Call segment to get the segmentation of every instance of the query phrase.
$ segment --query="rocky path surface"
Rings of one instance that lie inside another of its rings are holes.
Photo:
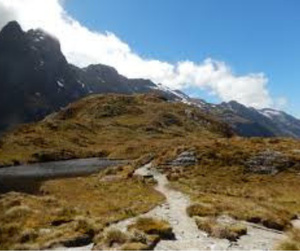
[[[136,170],[135,174],[143,176],[148,175],[152,175],[157,182],[156,190],[162,193],[166,198],[166,202],[147,213],[139,216],[140,217],[152,217],[167,220],[173,228],[173,231],[176,237],[176,240],[164,241],[159,242],[155,249],[156,250],[255,250],[270,250],[274,248],[274,244],[283,238],[283,233],[277,231],[268,229],[251,223],[243,222],[248,228],[248,234],[242,237],[236,242],[230,242],[225,239],[218,239],[209,237],[205,232],[199,231],[193,219],[188,216],[185,209],[190,205],[189,197],[178,191],[176,191],[168,187],[168,181],[166,177],[155,169],[151,167],[151,164],[147,164],[141,168]],[[134,222],[137,218],[132,218],[120,222],[112,226],[126,232],[126,230],[128,225]],[[225,221],[232,220],[227,217],[223,217],[221,220]]]

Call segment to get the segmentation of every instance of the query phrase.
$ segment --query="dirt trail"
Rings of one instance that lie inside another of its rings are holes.
[[[157,182],[155,189],[163,194],[166,198],[166,202],[147,213],[139,216],[140,217],[153,217],[167,220],[172,225],[176,240],[170,241],[162,241],[156,246],[155,250],[238,250],[248,250],[252,249],[261,250],[270,250],[274,248],[274,244],[278,242],[283,236],[282,232],[275,231],[259,226],[245,222],[243,222],[248,228],[248,234],[240,238],[238,242],[232,243],[227,240],[208,237],[205,232],[199,231],[193,219],[188,216],[185,209],[190,205],[189,197],[178,191],[176,191],[168,187],[168,181],[165,175],[161,174],[155,169],[151,167],[151,164],[148,164],[136,170],[135,175],[152,175]],[[130,223],[134,222],[136,218],[132,218],[120,222],[112,226],[125,231]],[[225,216],[223,220],[229,220]]]

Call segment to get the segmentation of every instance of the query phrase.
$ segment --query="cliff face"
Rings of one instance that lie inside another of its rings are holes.
[[[0,128],[4,128],[11,125],[40,119],[50,112],[68,104],[86,93],[76,80],[76,75],[66,60],[61,51],[59,42],[57,40],[41,30],[31,30],[25,33],[17,22],[12,22],[3,28],[0,34],[0,115]]]

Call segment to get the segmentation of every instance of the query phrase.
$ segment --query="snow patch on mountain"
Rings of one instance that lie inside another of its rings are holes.
[[[57,84],[60,88],[64,88],[64,84],[60,81],[58,79]]]
[[[181,101],[185,103],[189,103],[188,99],[190,98],[185,94],[177,90],[173,90],[166,86],[160,83],[159,84],[155,84],[157,85],[151,88],[155,89],[160,90],[164,92],[169,93],[175,96]]]
[[[271,119],[275,118],[273,117],[278,117],[283,115],[284,114],[280,111],[268,108],[264,109],[258,110],[261,114]]]

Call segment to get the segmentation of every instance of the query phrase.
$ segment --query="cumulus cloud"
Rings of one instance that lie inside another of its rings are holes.
[[[273,106],[274,102],[270,96],[267,88],[268,78],[262,73],[253,73],[241,76],[235,74],[226,63],[212,59],[206,59],[202,62],[197,63],[189,61],[184,61],[173,64],[153,59],[143,58],[137,54],[123,41],[114,34],[110,32],[103,32],[93,31],[85,27],[72,17],[64,10],[62,1],[58,0],[0,0],[0,29],[9,21],[17,20],[22,26],[26,30],[33,28],[41,28],[55,35],[60,40],[63,53],[71,63],[83,67],[93,63],[103,63],[114,67],[122,74],[131,78],[148,78],[157,83],[161,83],[173,89],[182,89],[190,87],[203,89],[217,96],[223,101],[236,100],[246,105],[259,108]]]

